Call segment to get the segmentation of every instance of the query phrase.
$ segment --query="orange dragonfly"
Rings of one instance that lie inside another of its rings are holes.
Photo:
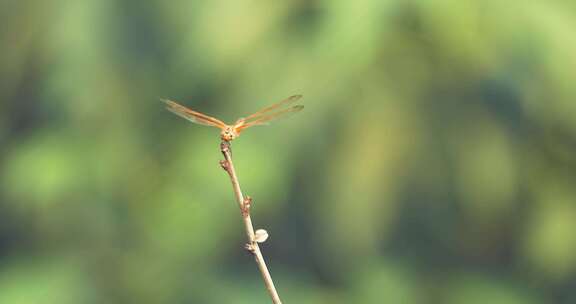
[[[234,124],[229,125],[218,119],[190,109],[170,100],[161,99],[167,105],[167,109],[177,115],[197,124],[218,127],[221,131],[221,139],[225,141],[229,142],[238,137],[243,130],[253,126],[262,125],[266,125],[271,121],[281,117],[285,117],[289,114],[301,111],[305,107],[302,105],[293,105],[293,103],[300,99],[303,95],[293,95],[281,101],[264,108],[255,113],[244,118],[239,118]]]

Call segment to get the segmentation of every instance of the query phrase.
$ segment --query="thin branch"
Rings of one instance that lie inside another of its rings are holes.
[[[249,196],[244,197],[241,190],[232,159],[232,155],[230,142],[226,141],[222,141],[221,146],[221,151],[224,156],[225,160],[221,161],[220,164],[230,177],[237,202],[241,211],[242,216],[248,241],[246,248],[254,257],[262,276],[268,292],[274,304],[282,304],[274,285],[273,281],[258,244],[258,240],[256,238],[250,215],[250,208],[252,200]]]

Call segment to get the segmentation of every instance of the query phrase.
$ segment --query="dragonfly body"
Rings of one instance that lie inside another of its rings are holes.
[[[231,141],[236,138],[239,137],[240,133],[235,127],[235,125],[231,126],[232,125],[226,125],[221,131],[221,139],[227,141]]]
[[[288,114],[295,113],[303,109],[303,105],[293,105],[294,102],[302,97],[301,95],[295,95],[265,108],[245,118],[238,119],[233,125],[229,125],[216,118],[207,115],[190,109],[170,100],[161,100],[167,104],[167,109],[176,114],[194,123],[204,125],[216,127],[222,130],[220,134],[222,140],[229,142],[240,136],[240,134],[243,130],[252,126],[261,125],[265,125],[269,122],[278,118],[287,116]]]

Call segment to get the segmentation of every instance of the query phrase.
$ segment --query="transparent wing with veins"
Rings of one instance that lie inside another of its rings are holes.
[[[167,109],[177,115],[197,124],[216,127],[222,129],[223,129],[227,126],[225,123],[218,119],[190,109],[170,100],[164,99],[160,99],[167,105]]]
[[[270,112],[286,107],[292,104],[296,101],[300,99],[303,95],[293,95],[281,101],[264,108],[247,117],[243,118],[244,121],[256,120],[268,114],[272,114]]]
[[[245,118],[240,119],[236,124],[237,126],[237,130],[240,131],[244,129],[252,126],[261,125],[265,125],[269,122],[276,119],[289,116],[294,113],[301,111],[305,107],[302,105],[291,105],[298,100],[303,96],[299,95],[295,95],[265,108]]]

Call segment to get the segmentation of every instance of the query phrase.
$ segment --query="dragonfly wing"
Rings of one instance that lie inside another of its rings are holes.
[[[280,108],[288,106],[298,100],[303,96],[301,95],[293,95],[281,101],[264,108],[249,116],[244,118],[245,121],[256,119],[262,117],[272,111]]]
[[[252,126],[263,125],[267,125],[271,121],[281,118],[289,117],[289,116],[302,110],[305,107],[302,105],[296,105],[285,109],[257,117],[256,119],[246,120],[236,129],[242,130]]]
[[[215,118],[190,109],[170,100],[162,99],[163,102],[167,104],[167,109],[175,114],[188,120],[194,123],[208,126],[212,126],[220,128],[225,128],[226,124],[218,119]]]

